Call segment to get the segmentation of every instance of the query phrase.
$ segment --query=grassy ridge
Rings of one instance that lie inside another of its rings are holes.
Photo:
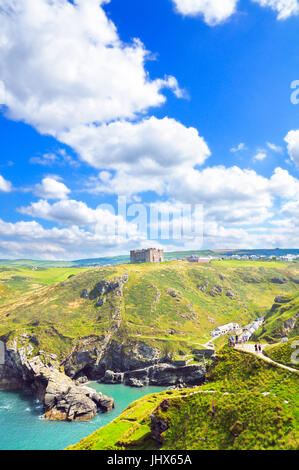
[[[295,364],[295,360],[298,360],[298,355],[295,351],[299,349],[299,336],[293,338],[285,344],[276,344],[269,346],[265,349],[264,354],[271,358],[273,360],[277,362],[299,370],[299,364]],[[292,358],[293,355],[293,360]]]
[[[297,320],[295,327],[294,326],[290,332],[288,330],[288,323],[290,319],[296,319],[296,317],[299,313],[299,295],[295,295],[290,297],[290,301],[286,303],[274,305],[272,309],[268,312],[265,318],[265,321],[261,329],[257,332],[256,336],[260,339],[270,342],[277,341],[277,338],[282,338],[280,337],[287,336],[293,338],[299,335],[299,323]]]
[[[199,388],[176,391],[168,391],[144,397],[131,405],[116,420],[70,448],[72,450],[102,450],[113,449],[132,450],[155,449],[175,450],[252,449],[264,450],[281,449],[299,449],[298,420],[299,416],[298,379],[296,375],[269,364],[256,357],[224,348],[218,358],[218,362],[208,378],[209,383]],[[153,438],[151,431],[151,417],[152,413],[168,425],[168,430],[162,434],[163,444],[159,446]],[[158,406],[167,400],[166,410]],[[212,413],[212,402],[215,402],[215,414]]]
[[[160,264],[124,265],[93,269],[59,268],[39,268],[35,270],[22,267],[17,268],[5,267],[0,268],[0,337],[6,338],[21,334],[26,331],[32,336],[34,344],[41,349],[57,354],[62,357],[84,338],[93,335],[100,339],[115,323],[115,313],[120,307],[122,326],[118,333],[124,332],[127,338],[142,340],[159,348],[166,342],[170,344],[174,351],[182,350],[187,353],[199,344],[205,344],[210,338],[210,331],[221,324],[234,321],[244,325],[258,316],[266,314],[272,305],[274,297],[278,295],[294,295],[298,290],[298,284],[292,281],[299,277],[298,264],[289,265],[279,262],[260,263],[250,262],[226,261],[202,265],[174,261]],[[81,294],[84,289],[92,290],[99,281],[110,280],[125,274],[129,274],[129,280],[123,290],[123,298],[121,302],[111,294],[106,295],[106,302],[100,309],[96,305],[96,300],[82,299]],[[272,278],[283,278],[288,276],[288,282],[279,285],[272,282]],[[220,292],[215,294],[215,287],[220,287]],[[233,298],[226,296],[229,292],[233,294]]]

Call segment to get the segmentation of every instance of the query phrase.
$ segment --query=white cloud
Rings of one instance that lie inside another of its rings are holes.
[[[274,249],[278,247],[285,248],[299,248],[299,239],[293,223],[289,223],[284,227],[282,227],[281,222],[277,221],[279,223],[279,227],[273,227],[248,229],[246,230],[238,228],[227,228],[215,222],[211,224],[207,224],[205,230],[205,246],[216,249],[229,249],[260,248],[265,248]]]
[[[218,166],[200,171],[196,170],[191,170],[172,179],[168,187],[169,193],[175,201],[193,204],[203,204],[206,220],[232,225],[251,225],[260,224],[271,218],[275,214],[274,204],[277,198],[281,200],[291,200],[299,197],[299,181],[285,170],[280,168],[276,168],[271,178],[266,178],[251,170],[243,170],[236,166],[229,168]]]
[[[73,166],[80,166],[79,162],[67,154],[65,150],[60,148],[57,152],[47,153],[40,156],[35,156],[30,158],[29,162],[32,164],[36,164],[44,166],[55,166],[53,165],[60,166],[68,165]]]
[[[298,200],[296,201],[290,201],[283,205],[281,212],[284,216],[288,216],[296,220],[298,226],[299,222],[299,202]]]
[[[161,194],[165,188],[165,182],[174,174],[179,173],[185,169],[194,167],[203,164],[210,154],[208,146],[195,128],[187,128],[173,119],[168,118],[160,119],[152,117],[138,123],[122,122],[115,122],[108,125],[96,126],[81,126],[67,133],[61,134],[60,139],[73,146],[83,160],[95,168],[115,171],[116,175],[112,179],[107,172],[100,174],[100,179],[93,182],[92,187],[98,191],[131,194],[151,190]]]
[[[19,212],[23,214],[28,215],[34,218],[52,221],[62,226],[69,226],[88,227],[99,233],[104,226],[109,235],[115,234],[116,226],[122,234],[125,230],[128,235],[133,237],[138,235],[136,225],[132,223],[127,223],[122,216],[116,215],[111,211],[103,207],[98,207],[96,210],[89,207],[84,203],[80,201],[70,200],[61,200],[51,205],[48,201],[42,200],[32,204],[30,206],[20,208]]]
[[[280,20],[283,20],[293,15],[298,15],[299,13],[299,4],[297,0],[251,0],[256,3],[263,7],[268,7],[277,12],[278,13],[278,17],[276,17]]]
[[[227,20],[236,12],[239,0],[173,0],[177,12],[185,16],[195,16],[199,15],[203,16],[205,22],[210,26],[214,26]],[[268,7],[278,13],[277,19],[282,20],[294,15],[299,15],[299,7],[298,0],[251,0],[256,3],[257,3],[262,7]]]
[[[236,166],[229,168],[222,166],[205,168],[203,171],[192,170],[187,173],[178,176],[172,182],[169,188],[171,194],[175,195],[179,200],[193,202],[198,202],[203,201],[209,203],[224,201],[225,203],[237,201],[244,202],[252,199],[256,199],[260,194],[264,197],[264,193],[268,187],[268,180],[252,170],[243,170]],[[263,202],[267,206],[267,199]]]
[[[65,184],[52,177],[47,177],[42,180],[41,184],[35,185],[34,189],[34,193],[39,197],[46,199],[66,199],[71,191]]]
[[[291,159],[298,167],[299,165],[299,130],[291,130],[287,135],[284,140],[287,142],[288,146],[288,152]]]
[[[5,193],[11,192],[12,188],[12,183],[4,179],[2,175],[0,175],[0,192],[7,192]]]
[[[266,153],[267,152],[262,151],[258,152],[254,157],[254,160],[259,161],[264,161],[262,160],[266,159],[267,155]]]
[[[298,219],[299,181],[282,168],[277,168],[269,179],[251,170],[243,170],[237,167],[227,168],[221,166],[202,170],[186,169],[181,174],[173,175],[169,189],[172,198],[165,202],[155,204],[159,209],[166,212],[173,208],[180,208],[184,204],[202,204],[204,208],[204,246],[212,248],[289,247],[299,247],[298,230]],[[83,202],[66,199],[51,204],[47,201],[41,200],[19,210],[25,215],[40,219],[52,221],[60,226],[45,230],[37,221],[27,222],[7,223],[0,220],[0,251],[1,257],[13,256],[17,257],[34,256],[51,259],[70,259],[127,253],[134,247],[139,248],[152,245],[153,241],[148,240],[146,234],[139,232],[138,227],[134,222],[127,222],[121,217],[100,206],[93,210]],[[124,228],[127,236],[116,237],[113,228],[116,224]],[[196,248],[192,240],[183,239],[181,248]],[[176,249],[173,241],[169,240],[168,249]],[[109,173],[101,176],[109,182]]]
[[[178,97],[183,95],[174,76],[151,81],[144,67],[149,55],[140,41],[136,40],[131,44],[125,44],[120,40],[116,27],[107,17],[102,6],[110,0],[77,0],[73,2],[66,0],[0,0],[0,102],[8,107],[7,114],[9,118],[26,122],[36,127],[40,132],[56,134],[60,130],[92,122],[106,122],[121,118],[131,118],[153,106],[159,106],[165,102],[165,96],[160,93],[164,87],[171,88]]]
[[[202,15],[206,23],[211,26],[221,23],[228,19],[236,10],[238,0],[173,0],[177,11],[185,16],[191,16]]]
[[[96,225],[93,230],[86,230],[74,225],[64,228],[58,228],[46,229],[40,224],[35,221],[27,222],[8,223],[0,219],[0,253],[2,258],[13,257],[33,257],[40,256],[44,259],[76,259],[84,257],[94,257],[114,255],[122,253],[128,253],[130,249],[147,246],[151,246],[144,235],[137,232],[131,224],[129,236],[115,236],[114,232],[109,233],[104,225],[100,224]]]
[[[233,153],[236,153],[243,150],[246,150],[246,147],[244,143],[240,143],[237,147],[234,147],[229,150]]]
[[[280,168],[276,168],[273,175],[269,181],[269,189],[274,196],[279,197],[283,199],[294,199],[299,198],[299,180],[291,175],[287,170]]]
[[[283,152],[283,148],[272,143],[268,142],[267,144],[268,148],[276,153],[282,154]]]

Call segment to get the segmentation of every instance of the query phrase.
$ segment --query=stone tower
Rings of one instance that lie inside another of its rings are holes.
[[[130,254],[130,259],[132,264],[143,263],[159,263],[164,261],[164,251],[159,249],[151,248],[150,249],[136,250],[131,251]]]

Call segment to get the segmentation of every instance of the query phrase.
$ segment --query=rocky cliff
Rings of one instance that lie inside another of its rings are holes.
[[[43,362],[41,355],[29,358],[27,356],[31,352],[25,347],[19,347],[16,338],[12,344],[6,347],[5,356],[5,364],[0,367],[0,389],[30,389],[44,405],[45,417],[51,420],[66,420],[71,421],[78,420],[85,421],[94,417],[98,411],[107,412],[111,411],[114,406],[113,399],[96,392],[91,388],[79,386],[59,368],[58,362],[50,359],[47,363]]]
[[[194,365],[177,367],[174,365],[167,363],[161,363],[145,368],[131,371],[127,371],[123,373],[116,373],[112,371],[106,371],[105,375],[101,380],[101,382],[110,384],[121,383],[134,387],[141,387],[149,385],[174,386],[180,385],[181,386],[189,386],[200,385],[204,382],[205,378],[206,369],[204,365]]]

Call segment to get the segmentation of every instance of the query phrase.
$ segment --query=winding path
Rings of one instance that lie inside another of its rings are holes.
[[[299,374],[299,370],[279,363],[274,361],[270,358],[265,355],[264,354],[264,350],[268,345],[269,344],[262,345],[262,352],[256,352],[255,350],[255,346],[252,344],[243,343],[245,344],[237,344],[235,347],[237,350],[250,353],[255,355],[267,362],[272,363],[279,367],[287,370],[294,373]]]

